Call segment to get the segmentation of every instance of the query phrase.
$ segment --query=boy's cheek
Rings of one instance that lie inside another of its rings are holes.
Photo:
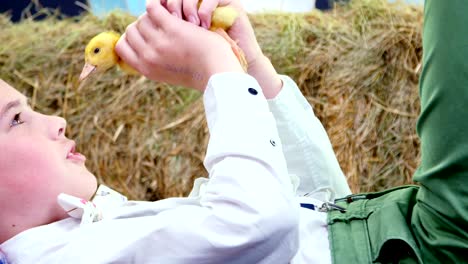
[[[14,190],[19,191],[33,193],[37,192],[41,189],[47,188],[47,184],[51,188],[58,179],[54,179],[58,173],[58,169],[62,164],[53,164],[60,162],[53,159],[54,155],[47,155],[33,148],[21,148],[21,145],[14,148],[8,148],[0,154],[0,175],[3,184],[7,185]],[[8,156],[4,154],[8,152]]]

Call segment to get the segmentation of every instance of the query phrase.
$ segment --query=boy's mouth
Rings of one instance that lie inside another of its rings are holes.
[[[83,163],[86,161],[86,157],[80,153],[76,151],[76,147],[74,141],[68,153],[67,154],[66,158],[73,161],[81,163]]]

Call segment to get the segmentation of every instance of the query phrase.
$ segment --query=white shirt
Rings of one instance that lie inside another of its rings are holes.
[[[350,193],[324,129],[292,80],[283,76],[284,88],[275,99],[267,102],[256,80],[249,75],[236,73],[225,73],[212,76],[203,96],[210,135],[210,139],[204,163],[211,179],[198,182],[189,197],[167,199],[154,202],[126,202],[122,205],[103,211],[103,219],[97,222],[81,226],[79,219],[71,218],[25,231],[0,245],[0,250],[5,253],[10,263],[269,263],[331,263],[325,213],[299,207],[299,203],[313,203],[320,206],[320,201],[332,199],[335,195],[342,196]],[[298,196],[292,183],[298,183],[297,178],[302,182],[298,187]],[[300,196],[307,192],[317,199]]]

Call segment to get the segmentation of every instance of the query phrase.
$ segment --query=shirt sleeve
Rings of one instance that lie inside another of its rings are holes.
[[[189,203],[151,215],[143,214],[136,217],[121,219],[103,220],[78,229],[68,243],[55,250],[54,259],[60,259],[64,263],[288,263],[297,251],[298,243],[299,206],[295,201],[274,118],[269,110],[268,104],[257,81],[249,75],[237,73],[224,73],[213,76],[210,80],[204,95],[204,101],[210,136],[205,162],[210,178],[204,193],[199,199],[199,204],[195,205]]]
[[[283,144],[283,149],[286,160],[289,173],[296,175],[300,179],[300,184],[297,191],[299,195],[309,194],[318,199],[331,201],[335,198],[343,197],[351,193],[349,186],[343,173],[339,165],[330,141],[324,128],[319,119],[315,116],[311,106],[292,79],[286,76],[281,76],[283,83],[283,88],[277,96],[273,99],[268,101],[271,110],[275,118],[279,135]]]

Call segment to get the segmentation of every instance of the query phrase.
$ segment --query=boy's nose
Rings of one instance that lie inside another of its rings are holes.
[[[65,137],[66,126],[67,124],[66,120],[63,118],[55,116],[51,116],[51,121],[50,132],[49,130],[50,136],[54,139],[60,139]]]

